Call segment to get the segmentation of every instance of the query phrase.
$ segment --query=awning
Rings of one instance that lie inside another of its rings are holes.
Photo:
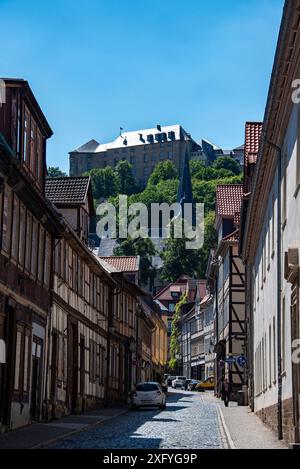
[[[6,363],[6,345],[4,341],[5,340],[0,339],[0,365],[2,362],[2,364]]]

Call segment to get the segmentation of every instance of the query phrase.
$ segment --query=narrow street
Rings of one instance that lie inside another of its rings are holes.
[[[68,438],[57,444],[52,448],[91,449],[101,448],[110,449],[124,448],[129,449],[153,449],[157,448],[180,449],[217,449],[226,448],[225,439],[222,435],[220,421],[218,414],[218,404],[209,392],[202,394],[180,391],[171,391],[168,396],[167,407],[165,411],[159,411],[155,409],[143,409],[136,411],[132,411],[75,436]]]

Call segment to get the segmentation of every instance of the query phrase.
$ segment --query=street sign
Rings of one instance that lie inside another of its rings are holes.
[[[246,357],[243,355],[239,356],[236,359],[237,364],[241,367],[245,367],[246,365]]]
[[[232,356],[231,357],[227,357],[225,360],[226,363],[228,364],[232,364],[236,363],[236,358]]]

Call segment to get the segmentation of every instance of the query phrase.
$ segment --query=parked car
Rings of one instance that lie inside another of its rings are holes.
[[[176,389],[177,388],[185,389],[186,380],[187,378],[183,376],[177,376],[172,382],[172,388]]]
[[[187,385],[187,390],[192,391],[193,391],[197,388],[195,387],[201,382],[198,380],[190,379],[192,380],[187,380],[189,381]]]
[[[172,386],[172,381],[177,378],[174,376],[169,375],[167,379],[167,384],[168,386]]]
[[[131,393],[131,401],[133,409],[137,409],[143,406],[157,406],[161,409],[166,409],[166,394],[164,393],[160,384],[156,382],[145,382],[137,385],[136,390]]]
[[[214,390],[215,384],[214,377],[210,377],[203,381],[202,381],[196,385],[196,390],[200,392],[203,392],[207,390]]]

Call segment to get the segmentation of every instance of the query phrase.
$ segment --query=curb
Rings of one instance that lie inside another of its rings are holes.
[[[228,428],[226,424],[224,416],[220,406],[218,404],[217,406],[218,414],[221,426],[221,432],[224,433],[225,438],[227,442],[228,448],[225,449],[229,449],[233,450],[236,449],[235,445],[232,439]]]
[[[125,414],[129,412],[129,409],[126,409],[116,415],[102,418],[102,419],[95,422],[91,424],[88,424],[82,428],[78,430],[73,430],[63,435],[50,439],[38,444],[31,447],[28,449],[46,449],[54,444],[59,441],[61,441],[77,434],[79,434],[89,430],[109,420],[113,420],[113,419]]]

